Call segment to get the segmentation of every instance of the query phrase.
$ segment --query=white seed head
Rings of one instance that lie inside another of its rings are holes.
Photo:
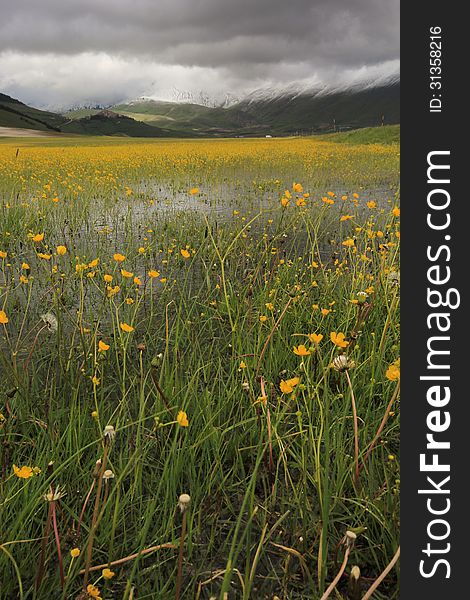
[[[115,476],[112,470],[108,469],[104,471],[103,476],[103,480],[108,481],[109,479],[113,479]]]
[[[58,328],[58,322],[56,316],[51,312],[47,312],[47,313],[40,315],[41,320],[44,322],[50,332],[53,333],[57,332]]]
[[[342,354],[337,356],[333,360],[333,365],[334,369],[340,372],[343,372],[354,367],[355,367],[355,362],[349,359],[346,355]]]
[[[105,441],[105,442],[110,443],[112,442],[116,434],[116,432],[113,426],[111,425],[107,425],[104,430],[103,433],[103,437]]]
[[[350,575],[351,578],[357,581],[360,577],[361,575],[360,568],[356,565],[352,567]]]
[[[48,492],[43,496],[46,501],[51,502],[55,502],[59,500],[66,495],[65,489],[60,486],[58,486],[58,487],[54,489],[54,488],[50,487]]]
[[[182,513],[183,513],[189,508],[190,502],[191,500],[189,495],[187,494],[181,494],[178,501],[178,506],[181,512]]]
[[[357,538],[357,536],[353,531],[347,530],[343,539],[343,543],[345,544],[347,548],[351,548],[352,549]]]

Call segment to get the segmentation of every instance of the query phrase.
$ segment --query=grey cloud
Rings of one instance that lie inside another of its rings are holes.
[[[185,65],[200,64],[215,66],[234,63],[268,63],[281,59],[305,59],[306,55],[319,62],[332,60],[349,65],[354,61],[370,63],[396,58],[398,53],[398,0],[101,0],[65,1],[61,0],[18,0],[3,3],[0,27],[0,49],[36,53],[50,52],[73,54],[88,51],[117,53],[125,55],[144,55],[158,62],[167,61]]]
[[[276,81],[276,69],[282,72],[280,80],[285,81],[286,66],[292,70],[291,80],[311,76],[327,77],[330,71],[368,67],[399,59],[399,0],[15,0],[0,0],[1,7],[0,30],[0,83],[4,84],[12,57],[31,57],[38,64],[51,64],[51,57],[61,58],[57,64],[78,61],[83,65],[85,57],[106,55],[126,65],[135,64],[148,76],[152,64],[156,78],[169,65],[186,68],[189,75],[194,74],[191,69],[201,69],[221,86],[237,85],[246,88],[263,81]]]

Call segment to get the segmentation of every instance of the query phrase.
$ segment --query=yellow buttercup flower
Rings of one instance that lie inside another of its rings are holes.
[[[109,286],[107,286],[107,296],[110,298],[117,294],[120,290],[120,286],[117,285],[113,287]]]
[[[190,189],[189,192],[191,195],[195,195],[199,193],[199,189],[198,187],[194,187]]]
[[[180,252],[183,258],[188,259],[190,256],[190,252],[186,249],[181,249]]]
[[[281,380],[280,384],[280,388],[282,393],[291,394],[294,390],[295,386],[297,386],[300,381],[300,377],[294,377],[294,378],[286,380]]]
[[[390,381],[394,381],[400,379],[400,366],[395,363],[392,363],[388,368],[386,372],[386,376]]]
[[[148,272],[148,276],[151,278],[158,278],[160,275],[161,274],[157,271],[155,270],[151,270]]]
[[[73,558],[77,558],[80,554],[81,552],[79,548],[73,548],[70,552],[70,556]]]
[[[58,245],[60,246],[57,246],[56,251],[59,256],[62,256],[66,254],[67,252],[67,250],[66,246],[62,245]]]
[[[4,310],[0,310],[0,324],[6,325],[9,321],[9,319],[5,311]]]
[[[32,237],[32,240],[35,242],[39,242],[43,241],[45,233],[38,233]]]
[[[121,330],[127,333],[130,333],[134,331],[134,327],[124,322],[119,324],[121,325],[120,326]]]
[[[313,333],[308,335],[309,340],[313,343],[318,344],[320,343],[324,336],[321,334],[317,334]]]
[[[345,334],[341,332],[337,333],[338,332],[331,332],[330,334],[330,338],[333,343],[337,346],[341,348],[346,348],[349,344],[349,342],[345,340]]]
[[[23,479],[27,479],[33,476],[34,474],[33,468],[28,466],[17,467],[17,465],[13,464],[13,470],[15,475],[19,478]]]
[[[96,600],[101,600],[100,592],[99,588],[98,588],[92,584],[87,585],[87,592],[89,596],[90,597],[95,599]]]
[[[116,573],[112,571],[108,568],[104,568],[102,571],[102,575],[104,579],[109,580],[113,578],[115,574]]]
[[[134,275],[134,273],[127,271],[123,269],[121,269],[121,275],[125,278],[132,278]]]
[[[101,340],[98,343],[98,351],[101,352],[106,352],[108,349],[109,351],[110,346]]]
[[[126,258],[125,255],[119,253],[115,253],[114,255],[113,253],[113,259],[117,262],[123,262],[125,259]]]
[[[187,416],[187,413],[184,411],[180,410],[178,413],[177,418],[177,423],[182,427],[188,427],[189,423]]]
[[[311,352],[309,351],[311,350],[307,349],[305,345],[302,344],[296,347],[294,346],[293,350],[294,354],[298,355],[299,356],[309,356]]]

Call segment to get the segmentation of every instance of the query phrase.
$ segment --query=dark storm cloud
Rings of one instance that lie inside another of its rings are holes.
[[[234,64],[269,63],[285,60],[292,62],[309,59],[314,63],[334,63],[338,65],[369,64],[398,58],[398,0],[76,0],[17,0],[2,3],[0,26],[0,49],[20,52],[73,54],[92,51],[144,56],[158,62],[217,67]]]
[[[246,89],[265,83],[275,84],[315,76],[325,80],[333,72],[358,69],[399,60],[399,0],[14,0],[0,0],[0,85],[12,90],[22,89],[27,83],[20,73],[13,71],[19,63],[36,65],[57,89],[58,95],[67,96],[67,80],[73,89],[74,69],[83,76],[88,70],[91,77],[95,64],[101,63],[101,76],[106,80],[105,57],[109,57],[114,66],[121,64],[124,79],[137,86],[138,70],[142,71],[142,94],[148,87],[148,79],[154,73],[161,89],[163,73],[168,79],[168,85],[185,85],[181,69],[185,69],[189,87],[194,88],[198,76],[213,87]],[[49,71],[53,67],[60,70],[62,79]],[[169,66],[178,67],[174,73],[164,69]],[[34,79],[40,86],[40,78],[35,71]],[[116,89],[114,95],[124,93]]]

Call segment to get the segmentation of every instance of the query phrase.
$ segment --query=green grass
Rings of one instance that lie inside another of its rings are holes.
[[[364,128],[346,132],[336,133],[321,136],[321,139],[338,143],[353,144],[398,144],[400,141],[400,125],[387,125],[389,126]]]
[[[182,518],[177,506],[179,494],[190,493],[182,577],[183,598],[261,598],[318,599],[337,573],[336,551],[347,529],[361,528],[348,566],[360,565],[363,590],[383,571],[399,546],[399,407],[396,401],[379,442],[367,453],[398,385],[387,376],[388,367],[399,358],[399,296],[393,272],[399,270],[398,205],[398,158],[394,147],[368,146],[348,147],[312,140],[162,141],[158,143],[50,139],[2,143],[0,252],[0,307],[9,321],[1,325],[0,436],[0,598],[76,598],[83,586],[88,544],[92,549],[91,565],[106,564],[137,553],[133,559],[110,568],[116,575],[108,582],[95,570],[89,578],[105,598],[174,598]],[[53,527],[42,547],[50,505],[43,495],[60,487],[66,494],[54,503],[66,582],[62,587]],[[106,481],[96,506],[95,464],[104,455],[115,477]],[[393,570],[375,596],[380,600],[399,598],[398,568]],[[355,482],[353,395],[357,408],[360,477]],[[330,366],[343,351],[356,364],[345,374]],[[16,476],[12,465],[40,468],[42,472],[24,480]],[[292,182],[299,181],[311,196],[299,207]],[[331,341],[330,332],[344,332],[349,345],[343,350]],[[108,447],[102,434],[106,425],[113,425],[117,434]],[[287,187],[293,196],[287,209],[279,204]],[[58,323],[49,329],[42,316],[52,312]],[[337,598],[346,598],[347,578],[339,583]],[[303,344],[313,352],[301,357],[292,350]],[[187,413],[189,427],[178,424],[179,411]],[[367,290],[366,304],[357,304],[357,293]],[[307,334],[324,335],[317,348]],[[147,554],[142,551],[163,544],[172,545]],[[71,549],[80,547],[81,555],[71,561]],[[121,264],[112,257],[117,251],[126,257]],[[39,571],[43,572],[42,585],[35,591]],[[100,353],[100,340],[110,347]],[[135,329],[125,333],[122,322]]]

